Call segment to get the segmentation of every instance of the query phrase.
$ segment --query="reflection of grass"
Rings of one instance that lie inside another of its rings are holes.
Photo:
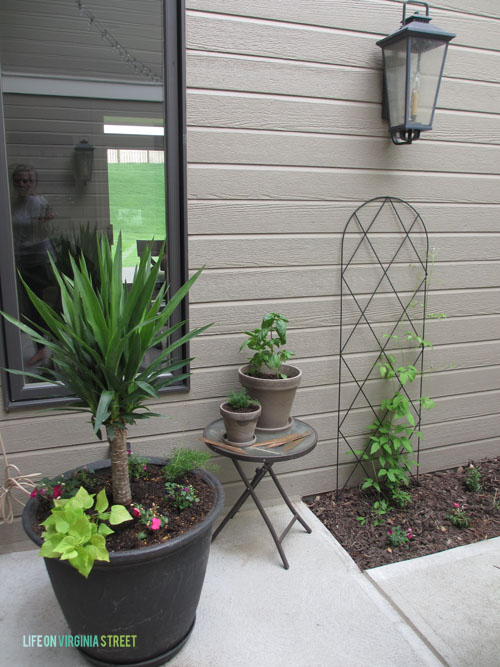
[[[115,243],[121,230],[123,241],[123,265],[131,267],[137,263],[136,239],[164,239],[166,231],[165,213],[164,178],[164,165],[155,163],[108,164],[110,215],[110,221],[114,229]]]

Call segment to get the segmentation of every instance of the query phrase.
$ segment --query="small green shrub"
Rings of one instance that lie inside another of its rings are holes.
[[[196,494],[195,488],[191,485],[183,485],[171,482],[166,482],[165,485],[167,498],[171,500],[176,508],[181,511],[188,508],[192,507],[193,504],[201,502],[199,498]]]
[[[139,480],[140,479],[147,479],[149,474],[148,469],[148,462],[147,458],[137,456],[131,452],[129,452],[128,459],[128,465],[129,475],[131,479]]]
[[[409,549],[409,543],[413,536],[411,528],[404,530],[398,525],[388,528],[387,533],[387,543],[393,547],[397,547],[404,546]]]
[[[468,470],[467,476],[465,482],[465,486],[468,491],[473,492],[479,492],[482,490],[481,479],[481,474],[478,469],[471,464]]]
[[[197,468],[203,467],[208,469],[208,463],[211,457],[210,453],[196,450],[178,448],[173,452],[171,457],[167,464],[162,469],[166,482],[176,482],[186,474]]]
[[[253,407],[258,407],[260,404],[258,400],[251,397],[247,393],[245,388],[243,388],[239,391],[235,390],[231,391],[226,401],[229,406],[235,410],[242,409],[247,409]]]
[[[460,529],[469,527],[471,522],[470,518],[465,512],[463,508],[458,503],[454,503],[454,510],[450,514],[446,515],[446,518],[449,519],[452,524]]]

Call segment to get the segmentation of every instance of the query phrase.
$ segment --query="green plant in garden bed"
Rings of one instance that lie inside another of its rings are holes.
[[[454,511],[445,516],[455,526],[459,528],[468,528],[470,525],[470,517],[466,513],[462,506],[458,502],[454,502]]]
[[[277,313],[269,313],[264,316],[260,327],[251,331],[244,331],[250,337],[241,345],[240,350],[243,350],[246,346],[250,350],[254,351],[254,355],[249,359],[249,369],[251,374],[265,373],[266,369],[275,373],[276,377],[286,379],[287,375],[280,372],[280,367],[292,357],[294,353],[286,349],[279,349],[287,343],[286,334],[288,320]]]
[[[403,389],[421,375],[413,364],[398,364],[395,356],[384,349],[376,365],[383,380],[393,382],[393,395],[381,402],[382,417],[377,419],[367,428],[373,432],[366,447],[352,452],[363,461],[367,462],[371,469],[371,474],[364,479],[361,489],[373,489],[379,496],[384,498],[384,507],[380,506],[381,500],[376,501],[375,514],[381,515],[387,512],[391,503],[402,508],[411,500],[406,488],[409,484],[409,473],[410,467],[417,464],[413,457],[412,435],[422,438],[420,431],[416,430],[416,424],[410,401]],[[421,348],[433,348],[431,343],[409,330],[404,336],[405,340]],[[425,410],[436,406],[429,397],[419,397],[418,401]],[[385,338],[400,341],[399,335],[384,335]]]
[[[479,492],[482,490],[481,479],[481,475],[479,471],[476,467],[471,464],[468,469],[466,478],[465,482],[465,486],[468,491],[475,492]]]
[[[412,531],[411,527],[406,530],[402,529],[399,525],[388,527],[386,539],[388,544],[392,547],[397,547],[404,546],[409,549],[410,541],[413,537]]]

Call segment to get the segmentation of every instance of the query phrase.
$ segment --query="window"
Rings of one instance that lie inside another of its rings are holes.
[[[48,261],[49,253],[62,269],[70,253],[92,253],[96,237],[105,234],[114,244],[121,232],[124,246],[124,281],[130,277],[146,240],[166,241],[166,256],[161,259],[164,278],[174,292],[187,278],[185,177],[184,48],[184,0],[141,0],[141,4],[122,0],[105,3],[94,0],[49,0],[21,3],[5,0],[0,11],[0,65],[1,83],[0,124],[0,198],[2,243],[0,247],[0,296],[2,309],[17,317],[38,318],[17,276],[18,272],[40,297],[57,310],[57,294]],[[46,349],[36,347],[28,337],[2,320],[2,367],[30,370],[51,362]],[[8,407],[23,406],[43,400],[63,400],[64,390],[4,372],[1,379]],[[185,303],[175,315],[175,321],[187,319],[187,307]],[[186,389],[185,381],[167,389]]]

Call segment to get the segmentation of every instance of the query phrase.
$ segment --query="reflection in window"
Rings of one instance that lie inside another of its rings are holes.
[[[159,0],[141,0],[140,12],[129,0],[114,0],[111,8],[103,3],[53,0],[21,4],[6,0],[0,11],[2,36],[0,51],[3,91],[2,98],[8,163],[11,222],[10,234],[13,240],[15,267],[33,291],[56,310],[60,308],[49,262],[49,256],[65,271],[70,270],[69,253],[76,257],[82,252],[91,264],[95,261],[96,237],[105,233],[114,244],[121,232],[124,249],[124,282],[129,280],[137,263],[142,243],[153,238],[161,243],[166,239],[164,101],[163,72],[164,53],[163,14],[164,3]],[[19,353],[11,352],[10,366],[36,368],[50,362],[47,350],[39,348],[23,335]],[[9,309],[36,322],[38,317],[30,303],[21,281],[16,280],[17,300]],[[83,147],[92,147],[91,172],[84,178],[79,174],[77,152]],[[165,277],[166,261],[163,257],[162,268]]]

